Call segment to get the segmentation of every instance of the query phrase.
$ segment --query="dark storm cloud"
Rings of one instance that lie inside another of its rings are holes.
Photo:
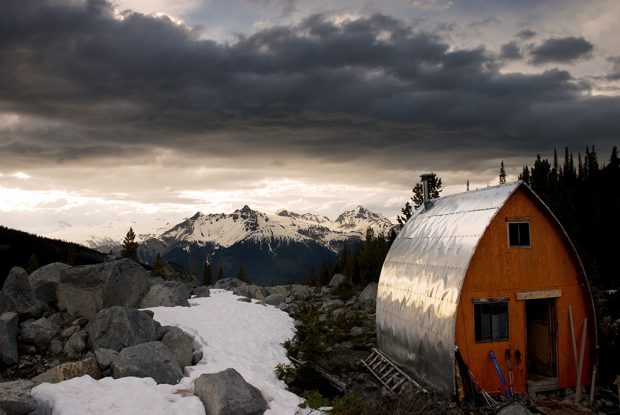
[[[532,57],[532,63],[536,64],[555,63],[571,63],[576,60],[587,57],[593,51],[593,45],[582,37],[566,37],[562,38],[549,38],[539,45],[533,47],[530,53]]]
[[[501,50],[500,57],[506,60],[517,60],[523,58],[520,48],[516,42],[512,41],[501,46]]]
[[[516,34],[517,37],[523,40],[527,40],[537,35],[537,32],[534,31],[530,29],[523,29]]]
[[[530,154],[544,136],[552,146],[609,139],[618,131],[617,124],[601,116],[619,110],[619,100],[587,97],[585,88],[566,71],[552,70],[533,75],[500,73],[501,58],[485,49],[453,49],[439,36],[418,31],[401,21],[380,14],[336,24],[323,15],[312,15],[298,25],[267,28],[228,44],[198,39],[192,30],[164,19],[129,13],[124,20],[115,19],[110,5],[104,1],[62,2],[4,0],[0,6],[0,109],[49,121],[53,127],[42,127],[34,131],[0,130],[0,146],[5,154],[22,157],[24,142],[31,148],[29,155],[61,160],[109,155],[116,147],[119,157],[155,146],[191,154],[230,155],[300,155],[329,160],[345,157],[351,161],[369,154],[397,165],[408,165],[410,153],[450,149],[454,153],[471,154],[511,147]],[[566,61],[581,57],[593,47],[582,38],[551,39],[531,51],[536,61]],[[562,123],[546,123],[545,116]],[[598,111],[583,111],[593,106]]]
[[[616,57],[611,57],[607,59],[612,65],[611,71],[610,72],[607,76],[607,80],[608,79],[612,81],[620,80],[620,56],[614,56]]]

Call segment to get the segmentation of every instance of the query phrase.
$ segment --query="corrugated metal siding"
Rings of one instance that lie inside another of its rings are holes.
[[[432,207],[418,209],[399,233],[385,260],[380,279],[377,298],[377,330],[378,346],[400,366],[418,380],[450,394],[454,391],[454,356],[456,312],[462,285],[468,266],[480,239],[493,218],[509,197],[523,183],[517,182],[504,185],[448,196],[434,200]]]

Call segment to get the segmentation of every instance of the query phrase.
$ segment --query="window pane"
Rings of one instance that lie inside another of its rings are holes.
[[[529,222],[515,222],[513,223],[508,223],[509,242],[509,246],[530,246],[530,226]]]
[[[508,339],[508,302],[490,302],[488,303],[474,303],[474,310],[475,338],[477,342],[504,340]]]
[[[519,223],[519,241],[521,246],[529,246],[530,244],[530,234],[529,223]]]
[[[518,224],[516,223],[509,223],[508,228],[509,226],[509,240],[510,246],[519,246],[519,233]]]

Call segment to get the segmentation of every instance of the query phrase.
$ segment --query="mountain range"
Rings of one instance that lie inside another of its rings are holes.
[[[177,263],[200,278],[207,261],[211,266],[212,271],[215,275],[221,269],[225,276],[234,276],[241,266],[254,283],[267,285],[299,281],[313,268],[317,273],[325,261],[335,263],[339,251],[364,238],[369,227],[377,234],[388,234],[394,227],[390,220],[361,206],[343,213],[334,220],[310,213],[300,214],[284,210],[271,214],[260,212],[245,206],[229,214],[205,214],[198,212],[176,224],[163,220],[157,220],[144,224],[124,222],[111,223],[104,226],[70,226],[64,225],[50,236],[80,243],[103,252],[118,253],[127,230],[132,226],[140,243],[139,254],[142,261],[151,265],[158,253],[167,261]]]

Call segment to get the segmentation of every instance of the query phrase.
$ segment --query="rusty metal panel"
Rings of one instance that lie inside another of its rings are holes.
[[[454,393],[454,362],[455,328],[458,303],[463,282],[469,263],[481,238],[492,219],[521,182],[467,192],[435,199],[430,207],[418,209],[401,230],[390,250],[384,263],[378,287],[376,320],[378,347],[418,381],[436,388],[446,393]]]

